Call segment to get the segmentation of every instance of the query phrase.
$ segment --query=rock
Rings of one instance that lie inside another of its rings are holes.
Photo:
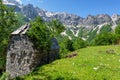
[[[72,58],[78,56],[78,54],[76,52],[65,56],[65,58]]]
[[[12,33],[11,37],[7,50],[7,55],[6,68],[6,72],[10,74],[10,79],[15,78],[15,77],[25,75],[29,73],[38,66],[48,63],[52,62],[53,61],[58,58],[59,52],[59,46],[57,41],[54,37],[52,40],[52,44],[51,49],[49,52],[43,51],[45,52],[41,52],[41,51],[36,49],[34,45],[30,39],[25,33],[23,35],[23,31],[24,32],[29,28],[24,28],[24,26],[22,26],[22,27]]]

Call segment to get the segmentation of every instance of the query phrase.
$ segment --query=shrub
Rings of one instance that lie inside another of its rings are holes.
[[[117,40],[117,36],[115,34],[111,33],[100,33],[102,34],[98,34],[95,38],[93,42],[93,45],[108,45],[115,44]]]
[[[41,19],[43,18],[37,17],[35,20],[31,21],[31,27],[27,33],[28,35],[31,39],[35,45],[36,48],[42,51],[49,51],[51,46],[51,39],[62,32],[64,30],[64,26],[59,22],[57,20],[53,20],[50,22],[45,22]]]
[[[3,73],[3,74],[0,78],[0,80],[8,80],[5,78],[9,77],[9,74],[8,73]]]
[[[60,49],[60,58],[64,57],[68,52],[69,50],[68,51],[67,46],[69,38],[67,36],[59,35],[58,34],[57,39],[59,43]]]
[[[59,40],[60,48],[60,56],[61,58],[66,56],[69,51],[72,51],[83,48],[87,46],[85,41],[80,38],[76,37],[72,38],[72,40],[71,40],[66,36],[59,35],[58,37],[57,35],[58,42]]]
[[[120,40],[120,24],[118,24],[118,25],[115,29],[115,33]]]
[[[31,27],[27,33],[28,35],[31,39],[35,45],[37,49],[43,50],[44,49],[49,49],[50,39],[50,37],[49,32],[47,27],[41,18],[37,17],[35,20],[30,23],[31,25]]]
[[[86,47],[87,45],[85,41],[80,38],[76,38],[72,40],[72,49],[75,50]]]

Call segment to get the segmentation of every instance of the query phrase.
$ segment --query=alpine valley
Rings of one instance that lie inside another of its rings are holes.
[[[51,19],[56,19],[63,23],[66,27],[66,30],[62,33],[60,34],[67,36],[71,39],[74,37],[79,37],[83,39],[84,40],[86,40],[91,41],[96,35],[97,34],[103,32],[107,32],[114,31],[115,28],[120,21],[120,15],[116,14],[114,14],[111,16],[110,16],[106,14],[100,14],[93,16],[94,15],[89,15],[85,18],[83,18],[79,16],[72,14],[71,14],[64,12],[53,12],[47,11],[43,9],[38,8],[40,7],[35,7],[31,4],[24,5],[17,1],[13,0],[3,0],[3,3],[10,7],[15,7],[15,12],[24,15],[25,19],[26,22],[27,20],[27,22],[34,19],[35,17],[39,16],[43,18],[43,20],[48,21],[53,20]]]

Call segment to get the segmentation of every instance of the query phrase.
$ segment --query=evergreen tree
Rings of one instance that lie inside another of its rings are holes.
[[[8,43],[9,38],[9,34],[13,31],[14,27],[18,26],[17,25],[17,21],[15,17],[15,13],[13,11],[14,9],[13,8],[9,8],[2,3],[2,0],[0,0],[0,68],[2,68],[5,64],[5,52],[4,52],[6,47]]]
[[[64,26],[62,25],[63,24],[55,20],[50,22],[45,22],[41,19],[43,18],[37,17],[35,20],[31,21],[31,27],[27,33],[30,38],[31,38],[37,49],[43,50],[44,51],[48,51],[50,49],[51,45],[51,39],[62,32],[64,30]]]
[[[30,25],[31,23],[31,27],[27,33],[28,35],[31,39],[35,45],[37,49],[43,50],[44,49],[48,49],[50,40],[50,37],[49,32],[50,34],[49,30],[45,24],[45,22],[43,22],[43,20],[39,17],[38,17],[33,21],[31,21]]]

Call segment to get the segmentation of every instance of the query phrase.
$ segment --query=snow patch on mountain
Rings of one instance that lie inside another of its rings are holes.
[[[85,41],[86,41],[86,38],[82,38],[84,37],[80,38]]]
[[[26,5],[22,5],[21,6],[22,2],[21,0],[3,0],[4,2],[5,3],[11,5],[15,5],[17,7],[15,11],[18,12],[22,13],[26,18],[27,16],[27,20],[31,20],[35,18],[37,16],[39,16],[45,20],[43,21],[50,21],[52,19],[56,19],[63,23],[64,27],[65,25],[67,30],[68,29],[70,32],[71,33],[67,33],[67,31],[66,31],[60,34],[70,37],[68,38],[71,39],[72,39],[73,35],[76,37],[80,37],[84,40],[88,39],[91,35],[93,31],[94,35],[99,34],[102,27],[107,24],[111,25],[110,27],[114,30],[116,26],[120,21],[120,15],[115,14],[112,16],[110,16],[106,14],[100,14],[95,16],[89,15],[88,17],[84,18],[81,17],[73,14],[69,14],[65,12],[53,12],[47,11],[43,9],[41,9],[37,7],[35,7],[31,4]],[[79,35],[78,35],[80,31],[80,33],[83,33]],[[97,34],[96,32],[97,29]],[[71,35],[72,33],[72,37]]]
[[[2,0],[4,4],[9,5],[22,5],[22,0]]]
[[[75,36],[78,37],[79,31],[80,30],[77,30]]]
[[[14,0],[16,1],[21,4],[22,4],[22,1],[20,0]]]
[[[51,12],[46,12],[46,16],[49,17],[56,15],[55,14]]]
[[[65,31],[60,34],[67,36],[68,36],[66,33],[66,29]]]
[[[93,31],[97,29],[97,27],[93,27]]]

